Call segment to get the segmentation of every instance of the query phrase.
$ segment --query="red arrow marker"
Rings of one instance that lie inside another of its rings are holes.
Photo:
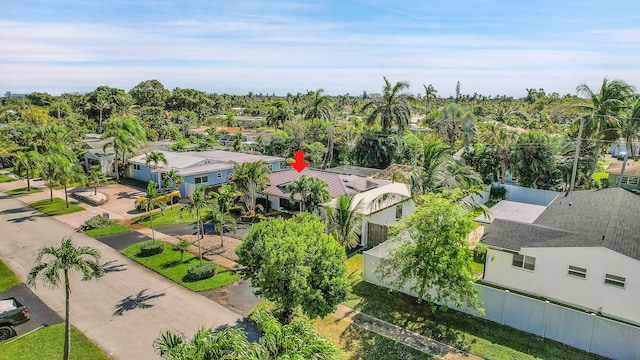
[[[303,171],[309,164],[309,162],[304,161],[304,152],[302,151],[297,151],[294,153],[295,159],[295,161],[290,163],[299,173]]]

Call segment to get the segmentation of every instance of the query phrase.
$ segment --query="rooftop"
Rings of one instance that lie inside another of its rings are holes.
[[[640,176],[640,163],[631,159],[627,161],[627,165],[625,168],[625,175],[630,176]],[[611,174],[617,175],[621,173],[622,166],[625,161],[613,159],[609,165],[606,169],[606,173]]]

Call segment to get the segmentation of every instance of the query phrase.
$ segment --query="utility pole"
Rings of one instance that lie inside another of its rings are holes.
[[[577,174],[577,167],[578,163],[579,155],[581,140],[583,129],[583,118],[580,118],[580,122],[578,136],[574,158],[573,168],[572,173],[570,188],[570,192],[573,192],[574,190],[576,174]]]

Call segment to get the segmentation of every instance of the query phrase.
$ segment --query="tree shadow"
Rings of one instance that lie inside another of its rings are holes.
[[[29,215],[10,219],[6,220],[9,222],[17,223],[21,223],[27,221],[35,221],[37,217],[38,218],[43,217],[48,217],[48,215],[38,212],[34,212],[30,214]]]
[[[243,331],[247,337],[250,342],[254,342],[260,340],[261,336],[257,329],[256,325],[250,320],[248,318],[244,318],[239,320],[236,320],[235,324],[231,325],[223,325],[216,327],[213,331],[215,332],[230,328],[237,328]]]
[[[99,278],[104,276],[108,273],[117,272],[119,272],[127,270],[126,264],[122,263],[118,264],[116,264],[117,260],[110,260],[112,261],[105,262],[102,266],[104,270],[103,274],[101,274],[97,277]],[[86,277],[82,277],[82,281],[86,281],[91,280]]]
[[[125,312],[137,309],[147,309],[153,307],[154,305],[148,303],[149,301],[159,297],[165,296],[167,294],[165,293],[144,295],[148,289],[144,289],[135,295],[131,295],[121,300],[115,307],[116,310],[114,311],[113,316],[117,315],[120,316],[124,315]]]

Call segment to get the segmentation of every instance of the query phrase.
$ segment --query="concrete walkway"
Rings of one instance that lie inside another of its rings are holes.
[[[153,340],[166,330],[181,331],[190,336],[201,326],[214,327],[239,324],[243,320],[241,315],[227,309],[215,302],[188,290],[126,258],[113,249],[83,234],[77,233],[72,227],[59,221],[55,217],[37,216],[38,212],[14,198],[3,196],[0,206],[0,233],[4,234],[0,239],[0,257],[23,281],[34,262],[34,255],[41,246],[58,245],[63,236],[72,236],[76,245],[94,247],[101,252],[103,261],[113,270],[97,281],[83,281],[78,274],[71,274],[71,323],[105,351],[112,359],[119,360],[139,359],[144,360],[158,360],[152,346]],[[51,289],[38,285],[33,292],[56,312],[63,317],[65,306],[63,289]]]

